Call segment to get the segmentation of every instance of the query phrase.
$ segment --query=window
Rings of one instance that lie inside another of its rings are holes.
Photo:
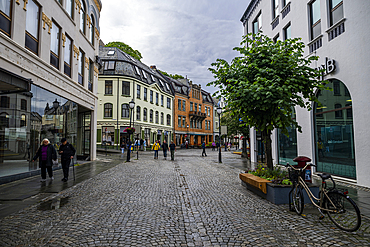
[[[26,126],[26,115],[22,114],[21,116],[20,123],[20,127],[22,127]]]
[[[193,102],[190,102],[190,111],[193,111]]]
[[[70,77],[71,77],[71,66],[72,48],[72,42],[70,38],[66,35],[65,45],[64,50],[64,73]]]
[[[115,68],[115,61],[105,61],[104,64],[104,70],[114,70]]]
[[[73,7],[74,3],[74,0],[66,0],[66,10],[70,17],[73,19],[74,15],[73,17],[74,8],[73,10],[74,5]]]
[[[167,114],[167,125],[170,126],[171,124],[171,115],[169,114]]]
[[[330,26],[334,25],[335,24],[344,17],[343,8],[343,0],[329,0],[330,14]]]
[[[139,120],[141,119],[141,110],[140,106],[137,106],[136,111],[136,119]]]
[[[147,75],[143,69],[142,72],[142,73],[145,79],[147,79]]]
[[[90,41],[93,46],[94,46],[95,42],[94,43],[95,39],[95,22],[94,17],[95,16],[91,15],[91,22],[90,37]]]
[[[137,85],[137,98],[140,99],[141,91],[141,86],[139,85]]]
[[[52,23],[51,36],[50,60],[50,64],[59,69],[59,52],[60,34],[60,29],[58,25],[53,21]]]
[[[121,117],[124,118],[128,118],[130,117],[129,112],[130,114],[129,109],[129,105],[127,104],[122,104],[122,108]]]
[[[137,66],[134,66],[136,74],[139,75],[140,75],[140,72]]]
[[[79,1],[81,2],[80,19],[80,30],[81,30],[83,34],[87,34],[85,33],[86,31],[86,17],[85,4],[83,0]]]
[[[333,84],[333,91],[335,96],[339,96],[341,95],[340,92],[340,82],[338,81],[334,81]]]
[[[190,128],[193,128],[193,120],[190,120]]]
[[[150,110],[150,117],[149,115],[150,119],[150,122],[153,122],[153,110]]]
[[[178,127],[181,127],[181,123],[182,117],[180,116],[178,116]]]
[[[343,112],[342,110],[339,110],[335,111],[335,118],[343,118]],[[342,106],[341,104],[335,104],[335,109],[339,109],[343,107]]]
[[[94,62],[91,60],[89,60],[89,73],[88,88],[89,91],[93,91],[93,86],[94,70]]]
[[[153,92],[154,91],[150,90],[150,103],[153,103]]]
[[[253,31],[252,29],[254,35],[255,34],[256,34],[261,31],[262,27],[262,22],[261,13],[260,13],[253,22],[252,24],[253,26],[252,25]]]
[[[164,97],[165,96],[161,95],[161,106],[164,106]]]
[[[21,99],[21,110],[27,111],[27,100],[23,99]]]
[[[201,104],[199,104],[199,112],[201,112]]]
[[[205,121],[205,130],[207,130],[208,125],[208,121],[206,119]]]
[[[283,30],[284,38],[283,36],[284,40],[292,38],[291,37],[291,24],[289,23]]]
[[[181,110],[181,106],[182,100],[178,99],[178,110]]]
[[[196,102],[194,105],[194,110],[196,113],[197,109],[198,106]]]
[[[147,121],[147,108],[144,108],[143,113],[143,121]]]
[[[207,116],[208,114],[208,107],[205,107],[205,112]]]
[[[272,9],[273,13],[273,18],[271,19],[274,19],[279,16],[279,6],[278,2],[281,0],[275,0],[271,1],[273,2],[273,11]]]
[[[276,43],[277,43],[277,42],[279,38],[279,34],[278,34],[273,38],[273,42]]]
[[[163,125],[164,123],[164,114],[162,111],[160,119],[160,124]]]
[[[284,0],[282,1],[283,7],[282,5],[283,9],[290,1],[291,0]]]
[[[321,34],[321,25],[320,6],[320,0],[314,0],[310,5],[310,17],[311,35],[311,40],[315,39],[317,37]]]
[[[0,107],[3,108],[9,108],[10,104],[10,97],[5,96],[1,96],[0,101]]]
[[[112,95],[113,91],[112,92],[113,86],[113,81],[111,80],[107,81],[109,80],[105,81],[105,94],[108,95]]]
[[[83,51],[81,50],[79,50],[79,57],[78,64],[79,62],[78,69],[78,83],[82,85],[84,85],[83,80],[84,82],[84,77],[85,61],[85,56]]]
[[[30,0],[28,3],[26,14],[26,28],[25,43],[25,47],[27,48],[36,54],[38,54],[39,30],[39,23],[40,9],[39,5],[34,2],[34,0]]]
[[[130,82],[122,81],[122,95],[129,96],[130,94]]]
[[[156,105],[159,105],[159,95],[160,94],[156,93]]]
[[[2,31],[9,36],[10,36],[11,26],[11,12],[12,0],[2,0],[0,3],[0,31]]]
[[[105,104],[104,105],[104,117],[107,118],[112,118],[112,112],[113,114],[112,108],[113,110],[113,105],[111,103],[107,103]]]
[[[157,110],[155,113],[155,123],[158,124],[159,124],[159,113]]]
[[[167,108],[170,109],[171,109],[171,100],[168,96],[167,98]]]
[[[144,101],[147,101],[147,88],[144,88]]]
[[[347,119],[352,119],[353,118],[352,111],[352,107],[347,109],[346,108]],[[349,106],[351,106],[351,104],[347,104],[349,105],[346,105],[346,107]]]
[[[182,105],[182,110],[185,111],[186,111],[186,102],[184,99]]]
[[[184,127],[185,129],[186,125],[186,117],[182,117],[182,127]]]

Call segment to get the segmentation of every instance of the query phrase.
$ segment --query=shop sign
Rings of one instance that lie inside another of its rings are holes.
[[[336,69],[335,60],[327,57],[325,59],[325,64],[322,65],[316,68],[316,70],[319,70],[324,69],[325,71],[319,78],[319,80],[323,80],[324,76],[325,76],[335,71]]]

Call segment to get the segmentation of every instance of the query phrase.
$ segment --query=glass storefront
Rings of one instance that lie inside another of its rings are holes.
[[[88,154],[90,151],[90,119],[91,115],[90,111],[86,111],[86,113],[81,115],[79,111],[87,108],[79,107],[76,103],[34,85],[31,85],[31,91],[19,93],[8,93],[1,96],[0,107],[0,176],[6,176],[38,169],[38,162],[31,162],[32,159],[41,143],[44,138],[48,138],[50,142],[58,150],[61,138],[66,137],[71,144],[75,146],[78,154]]]
[[[318,93],[318,98],[322,105],[322,106],[315,105],[315,129],[316,133],[315,138],[316,149],[317,171],[324,172],[340,176],[356,179],[355,149],[354,142],[352,108],[352,102],[350,94],[346,86],[340,80],[331,80],[328,86],[334,90],[332,91],[323,91]]]
[[[297,151],[297,132],[296,127],[292,126],[288,128],[287,127],[288,135],[288,136],[282,133],[281,129],[278,129],[278,144],[279,142],[278,148],[279,164],[284,164],[284,165],[288,162],[292,165],[296,163],[292,160],[298,156]],[[295,119],[295,112],[293,108],[293,114],[292,118]]]

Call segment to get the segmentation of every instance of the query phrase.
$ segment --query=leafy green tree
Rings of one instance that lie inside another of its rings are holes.
[[[244,122],[240,121],[241,116],[236,112],[235,112],[227,110],[222,114],[221,120],[221,124],[227,126],[227,135],[229,136],[241,134],[243,135],[242,155],[243,157],[247,157],[247,148],[246,143],[247,145],[247,140],[249,137],[249,126],[247,126]]]
[[[252,126],[261,131],[264,140],[268,167],[272,169],[271,131],[275,128],[280,128],[284,134],[288,135],[287,131],[287,127],[296,126],[301,133],[301,128],[295,120],[291,118],[293,107],[298,106],[312,111],[312,102],[319,103],[315,95],[315,89],[328,89],[325,84],[317,79],[323,72],[323,70],[317,70],[308,66],[314,61],[319,59],[317,56],[311,56],[307,58],[303,56],[305,45],[296,38],[274,43],[273,40],[262,34],[249,34],[244,36],[240,47],[233,48],[242,55],[234,58],[230,64],[226,61],[222,59],[218,59],[209,70],[213,73],[216,80],[208,84],[219,87],[219,91],[215,95],[222,95],[226,99],[229,109],[235,113],[239,114],[246,125]]]
[[[124,52],[128,54],[134,58],[140,61],[142,59],[142,55],[141,54],[138,50],[134,50],[133,48],[126,44],[122,42],[114,41],[116,42],[110,42],[104,46],[107,47],[116,47],[123,51]]]
[[[183,79],[185,78],[181,75],[175,74],[173,75],[168,73],[164,71],[158,70],[164,75],[170,77],[176,80],[179,79]]]

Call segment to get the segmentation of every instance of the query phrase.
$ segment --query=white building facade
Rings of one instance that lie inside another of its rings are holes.
[[[367,42],[370,37],[370,31],[366,24],[370,22],[370,17],[365,10],[370,8],[370,1],[326,0],[297,1],[281,0],[252,0],[241,19],[244,26],[244,33],[253,33],[262,32],[275,40],[300,37],[306,46],[304,55],[308,57],[312,55],[319,56],[319,60],[311,66],[315,68],[321,67],[327,69],[323,79],[328,80],[333,91],[317,92],[317,96],[323,106],[319,107],[313,103],[314,108],[312,112],[296,107],[294,117],[302,127],[302,134],[291,128],[289,137],[281,134],[279,130],[273,131],[273,158],[275,164],[290,162],[297,156],[306,156],[312,159],[314,163],[318,165],[317,172],[327,172],[362,186],[370,187],[370,170],[367,164],[367,154],[366,150],[370,143],[370,135],[367,129],[370,113],[370,96],[370,83],[367,73],[369,66],[368,58],[370,54]],[[250,138],[251,142],[251,161],[257,161],[263,159],[264,154],[260,134],[251,128]]]
[[[1,95],[0,114],[0,176],[6,176],[21,173],[31,172],[38,169],[38,164],[30,162],[43,138],[48,138],[57,149],[61,138],[66,137],[76,148],[78,158],[94,160],[96,156],[96,122],[98,65],[99,21],[102,4],[100,0],[30,0],[26,1],[0,0],[0,91]]]
[[[100,70],[98,89],[97,144],[99,148],[105,148],[104,143],[110,148],[118,149],[123,142],[127,142],[128,138],[132,138],[126,130],[130,125],[135,128],[134,138],[146,140],[148,149],[156,140],[171,142],[173,131],[173,110],[174,92],[170,83],[157,71],[155,67],[151,68],[118,49],[114,47],[108,47],[100,46],[100,56],[103,62],[103,66]],[[130,101],[136,102],[134,108],[131,113],[129,106]]]

